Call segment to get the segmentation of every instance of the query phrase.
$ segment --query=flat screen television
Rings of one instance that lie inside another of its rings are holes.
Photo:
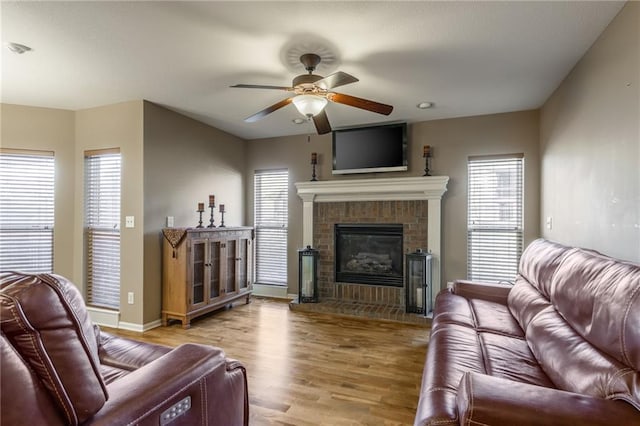
[[[333,133],[333,174],[369,173],[376,172],[407,171],[407,127],[406,123],[389,124],[336,130]]]

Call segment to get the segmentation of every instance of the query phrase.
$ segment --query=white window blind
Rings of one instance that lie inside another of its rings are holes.
[[[32,273],[53,273],[53,237],[54,215],[54,152],[18,151],[3,149],[0,153],[0,270],[17,270]]]
[[[254,220],[256,235],[256,282],[262,284],[287,285],[287,245],[288,223],[288,170],[269,170],[267,171],[256,171],[254,175]]]
[[[85,225],[87,297],[88,304],[100,307],[118,309],[120,304],[120,210],[121,188],[121,156],[118,149],[85,152]]]
[[[523,245],[523,155],[516,155],[489,157],[471,157],[468,162],[468,279],[489,282],[514,282]]]

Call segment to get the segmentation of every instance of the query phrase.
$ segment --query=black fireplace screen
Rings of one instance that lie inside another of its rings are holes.
[[[399,224],[335,224],[335,260],[336,282],[343,282],[403,287],[403,226]]]

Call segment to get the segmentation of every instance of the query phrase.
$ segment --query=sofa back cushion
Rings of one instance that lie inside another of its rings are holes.
[[[522,329],[526,331],[528,324],[539,312],[550,305],[551,279],[570,248],[559,244],[542,239],[537,239],[528,245],[521,257],[518,272],[514,286],[508,295],[508,306],[511,313],[518,321]]]
[[[604,398],[625,400],[640,409],[640,271],[640,265],[620,261],[589,250],[565,247],[538,239],[531,251],[527,249],[522,257],[519,276],[509,296],[509,309],[525,331],[525,337],[534,355],[547,375],[559,389]]]
[[[48,426],[65,425],[65,419],[59,411],[57,406],[42,383],[11,345],[3,333],[0,339],[0,405],[2,409],[2,424],[11,425],[37,425],[42,423],[45,418]]]
[[[578,249],[574,249],[562,263],[552,280],[552,288],[551,301],[558,312],[576,332],[596,348],[636,371],[640,370],[640,265],[622,262],[597,253]]]
[[[100,373],[97,342],[93,325],[85,308],[83,300],[77,288],[63,277],[48,274],[32,275],[13,273],[3,273],[0,277],[0,315],[2,319],[2,332],[16,351],[35,374],[50,394],[68,424],[79,424],[95,414],[104,404],[108,397],[106,388]]]

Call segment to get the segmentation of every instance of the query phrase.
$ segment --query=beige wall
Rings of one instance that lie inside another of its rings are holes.
[[[55,156],[54,255],[54,272],[69,278],[74,282],[80,282],[81,277],[74,274],[74,263],[76,259],[73,243],[74,233],[74,196],[75,174],[73,165],[74,147],[74,119],[75,115],[74,111],[4,104],[0,104],[0,145],[4,148],[53,151]]]
[[[592,248],[613,256],[640,262],[640,3],[629,1],[543,107],[541,111],[541,226],[544,237],[567,244]],[[552,229],[547,229],[545,223],[546,217],[552,217]]]
[[[161,311],[161,229],[166,226],[166,216],[174,216],[174,227],[192,227],[198,225],[197,203],[203,201],[207,207],[209,194],[215,195],[217,205],[226,204],[225,226],[245,225],[244,214],[245,161],[246,141],[149,102],[144,102],[144,323],[159,319]],[[216,206],[213,223],[220,225],[220,215]],[[203,217],[206,226],[209,222],[210,214],[208,208]]]
[[[142,311],[144,290],[143,285],[143,231],[144,227],[143,200],[144,195],[143,180],[143,101],[132,101],[118,104],[76,111],[75,139],[76,143],[74,166],[76,170],[75,195],[74,253],[77,260],[75,275],[84,277],[83,222],[84,186],[84,151],[90,150],[120,147],[122,161],[121,176],[121,243],[120,322],[138,325],[143,323]],[[124,216],[135,216],[135,228],[124,228]],[[135,303],[131,305],[127,304],[127,292],[134,292]]]
[[[433,147],[434,155],[432,163],[433,175],[450,175],[448,190],[443,199],[443,276],[443,283],[459,278],[466,278],[466,168],[468,156],[473,155],[512,153],[525,153],[525,243],[539,236],[539,202],[538,111],[526,111],[513,113],[423,122],[409,126],[409,170],[405,172],[331,176],[331,136],[312,136],[309,143],[305,135],[288,137],[248,141],[247,182],[251,182],[254,169],[288,168],[290,175],[288,261],[288,275],[289,293],[297,293],[297,249],[302,246],[302,203],[296,194],[294,182],[310,180],[311,175],[310,152],[319,152],[318,174],[320,180],[343,179],[381,178],[407,176],[421,176],[424,172],[423,145],[428,144]],[[248,221],[253,223],[253,185],[247,185]]]

